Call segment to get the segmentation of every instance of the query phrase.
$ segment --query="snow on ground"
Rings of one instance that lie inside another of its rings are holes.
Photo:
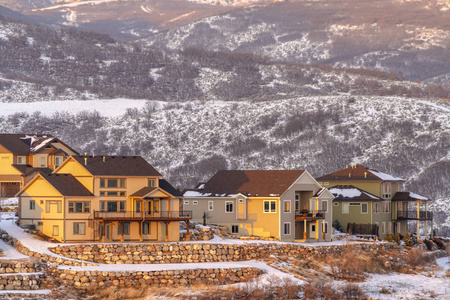
[[[0,204],[1,206],[6,205],[18,205],[18,198],[7,198],[9,199],[1,200],[0,199]]]
[[[83,1],[68,3],[52,6],[47,7],[43,8],[35,9],[32,11],[42,11],[56,9],[67,7],[74,7],[84,5],[95,5],[103,3],[112,2],[116,2],[121,0],[91,0],[89,1]]]
[[[118,98],[119,99],[103,100],[93,100],[55,101],[48,101],[24,103],[0,103],[0,117],[16,113],[26,112],[29,114],[39,111],[43,115],[50,116],[57,112],[61,112],[65,111],[74,114],[87,110],[92,111],[97,110],[102,116],[109,117],[115,117],[122,116],[126,112],[128,108],[133,108],[142,109],[146,104],[145,100],[124,99]]]
[[[2,240],[0,238],[0,249],[4,250],[3,251],[3,255],[1,257],[0,255],[0,260],[5,260],[25,259],[29,258],[28,256],[24,255],[19,252],[13,247],[7,244]]]

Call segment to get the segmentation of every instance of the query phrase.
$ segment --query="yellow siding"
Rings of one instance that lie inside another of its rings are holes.
[[[248,216],[247,220],[252,223],[245,224],[245,228],[249,231],[249,234],[254,235],[262,236],[266,237],[271,236],[279,237],[280,229],[279,225],[280,223],[279,216],[281,208],[279,198],[269,198],[265,199],[261,198],[250,198],[247,200],[248,212]],[[276,200],[276,213],[264,213],[264,200]]]
[[[12,153],[0,153],[0,175],[21,175],[21,173],[11,165],[14,164],[14,157]]]
[[[78,162],[71,158],[68,159],[62,167],[55,172],[55,173],[62,174],[67,174],[67,173],[71,174],[86,187],[89,191],[93,193],[94,192],[93,187],[93,176],[81,165]]]
[[[24,191],[22,196],[29,195],[33,197],[46,196],[52,197],[57,196],[61,196],[61,194],[51,185],[45,180],[41,178],[39,178],[29,186]]]

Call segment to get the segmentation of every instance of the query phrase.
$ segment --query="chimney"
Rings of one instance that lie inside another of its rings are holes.
[[[346,166],[346,169],[348,169],[348,163]]]
[[[87,165],[87,157],[84,158],[85,162],[85,165]]]
[[[364,178],[367,178],[367,172],[364,172]]]
[[[351,178],[351,173],[349,173],[349,178]]]
[[[105,162],[105,156],[103,156],[103,162]]]

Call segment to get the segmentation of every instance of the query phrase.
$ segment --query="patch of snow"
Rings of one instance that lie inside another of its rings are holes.
[[[382,180],[387,181],[404,181],[406,180],[398,177],[397,177],[381,172],[370,169],[367,170],[371,172],[371,173],[378,177]]]

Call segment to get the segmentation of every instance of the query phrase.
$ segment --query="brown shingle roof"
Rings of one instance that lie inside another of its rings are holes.
[[[407,192],[396,192],[393,198],[392,197],[392,201],[416,201],[418,200],[422,201],[426,201],[430,200],[426,197],[410,192],[406,191]]]
[[[94,195],[71,174],[49,174],[41,173],[40,175],[46,180],[57,190],[64,196],[92,196]]]
[[[209,181],[205,183],[204,188],[200,191],[203,193],[210,193],[213,195],[235,194],[240,193],[254,197],[269,197],[280,196],[306,171],[302,170],[221,170],[216,173]]]
[[[149,193],[157,189],[157,187],[144,187],[139,190],[128,197],[143,197]]]
[[[92,175],[99,176],[162,176],[159,172],[150,165],[146,160],[139,156],[71,156],[86,168]],[[87,163],[85,165],[85,158],[87,159]]]
[[[0,134],[0,144],[15,154],[28,154],[30,153],[30,149],[32,145],[30,145],[31,139],[22,139],[28,136],[32,136],[34,135],[20,134]],[[43,136],[43,135],[36,135],[37,139],[45,138]],[[47,137],[52,137],[49,135],[44,135]]]
[[[327,181],[340,180],[344,181],[353,180],[364,180],[387,181],[404,181],[404,179],[392,176],[388,174],[371,169],[365,167],[360,165],[352,166],[317,178],[315,179],[318,181]]]

